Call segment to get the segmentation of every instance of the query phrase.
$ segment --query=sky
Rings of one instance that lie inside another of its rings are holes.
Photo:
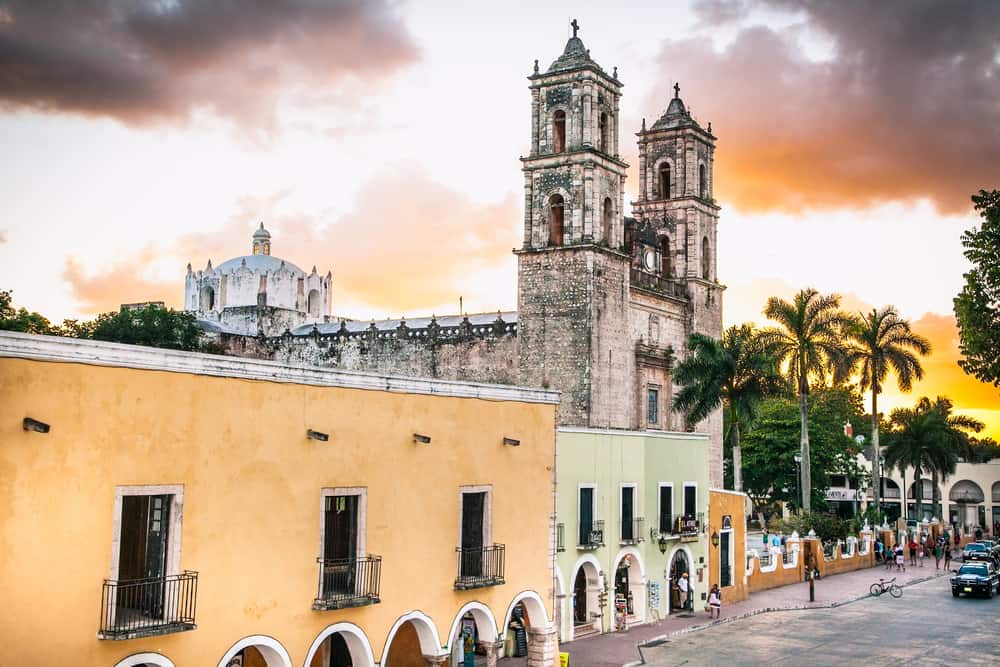
[[[624,81],[621,144],[630,169],[625,201],[635,199],[637,151],[633,132],[664,112],[676,81],[692,113],[718,136],[714,185],[721,210],[718,255],[726,324],[764,320],[760,312],[768,296],[789,297],[804,286],[840,294],[851,311],[894,304],[935,347],[911,396],[891,389],[879,405],[885,409],[913,403],[919,395],[949,395],[960,411],[987,421],[989,434],[1000,439],[1000,393],[960,371],[952,300],[962,286],[961,233],[977,223],[968,196],[1000,185],[1000,5],[991,0],[842,2],[798,0],[711,0],[704,2],[488,2],[360,0],[285,0],[40,3],[33,0],[0,0],[0,288],[13,290],[15,302],[57,320],[90,316],[128,302],[158,300],[181,306],[185,269],[248,253],[252,230],[262,220],[273,235],[273,253],[308,269],[333,270],[335,313],[359,318],[456,312],[460,296],[467,312],[514,308],[523,198],[519,156],[527,153],[530,134],[529,76],[536,58],[543,69],[562,52],[574,17],[593,58]]]

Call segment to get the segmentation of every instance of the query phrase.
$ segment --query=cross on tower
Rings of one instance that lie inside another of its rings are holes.
[[[680,87],[678,82],[677,84],[676,81],[674,87],[675,94],[675,98],[679,98],[679,91]]]
[[[576,38],[579,27],[577,20],[574,18],[571,22],[571,26],[573,30],[573,37]]]

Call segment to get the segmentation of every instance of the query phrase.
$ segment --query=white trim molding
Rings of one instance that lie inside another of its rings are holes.
[[[400,628],[407,622],[412,622],[417,634],[423,656],[446,657],[448,654],[440,640],[436,626],[431,618],[419,610],[415,610],[399,616],[390,629],[383,647],[379,662],[380,666],[385,662],[393,640]]]
[[[115,664],[114,667],[137,667],[147,665],[151,665],[157,667],[175,667],[175,665],[170,659],[163,655],[156,653],[144,652],[146,653],[135,654],[124,658]]]
[[[288,653],[279,641],[270,636],[262,635],[252,635],[238,641],[227,651],[219,662],[217,667],[227,667],[232,658],[243,649],[253,646],[262,655],[268,667],[293,667]]]
[[[472,601],[463,605],[454,618],[447,637],[447,646],[451,649],[455,648],[452,644],[456,639],[462,618],[467,613],[471,613],[475,620],[480,641],[487,642],[495,642],[501,634],[498,628],[495,615],[487,605],[477,601]]]
[[[574,426],[559,426],[556,433],[585,433],[603,435],[676,440],[685,440],[702,441],[708,443],[708,433],[698,433],[654,430],[656,431],[643,431],[595,428]],[[0,356],[2,356],[2,347],[0,347]]]
[[[358,559],[362,559],[367,555],[366,546],[367,498],[367,487],[322,487],[321,492],[320,517],[320,528],[319,532],[320,540],[318,556],[324,558],[325,538],[325,521],[326,501],[327,497],[346,496],[358,496],[357,506],[356,545],[355,554]]]
[[[560,392],[540,389],[423,378],[391,376],[286,364],[240,357],[232,357],[71,338],[18,333],[0,331],[0,357],[172,372],[306,385],[385,391],[393,393],[421,394],[559,405]]]
[[[338,633],[342,635],[351,655],[352,664],[356,667],[375,667],[373,651],[369,640],[362,629],[352,623],[346,622],[339,622],[328,626],[322,630],[313,642],[303,663],[304,667],[310,667],[312,660],[327,638]]]
[[[119,566],[123,496],[142,496],[171,495],[169,523],[167,538],[166,575],[175,575],[180,573],[180,565],[183,519],[184,485],[116,485],[113,512],[112,553],[109,579],[116,582],[119,578]]]

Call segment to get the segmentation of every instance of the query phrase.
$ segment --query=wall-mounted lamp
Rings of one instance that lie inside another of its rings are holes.
[[[668,542],[665,535],[661,533],[657,541],[657,545],[659,550],[661,554],[665,554],[668,548]]]
[[[503,444],[505,445],[516,446],[520,446],[520,440],[507,437],[503,437]]]
[[[46,423],[39,421],[29,417],[25,417],[22,422],[23,430],[41,433],[48,433],[50,430],[50,425]]]
[[[428,444],[432,441],[430,436],[414,433],[413,435],[413,439],[415,443]]]
[[[311,429],[307,429],[307,438],[319,441],[325,442],[329,440],[329,435],[326,433],[315,431]]]
[[[720,538],[718,533],[717,531],[712,533],[711,539],[712,546],[717,548],[719,546]]]

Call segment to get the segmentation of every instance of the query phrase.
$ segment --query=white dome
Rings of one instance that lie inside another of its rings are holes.
[[[216,270],[225,273],[230,273],[238,269],[245,263],[247,268],[260,272],[275,272],[282,268],[282,263],[285,269],[299,276],[306,276],[305,272],[292,263],[273,256],[260,254],[261,255],[249,255],[233,258],[224,262],[217,267]]]

